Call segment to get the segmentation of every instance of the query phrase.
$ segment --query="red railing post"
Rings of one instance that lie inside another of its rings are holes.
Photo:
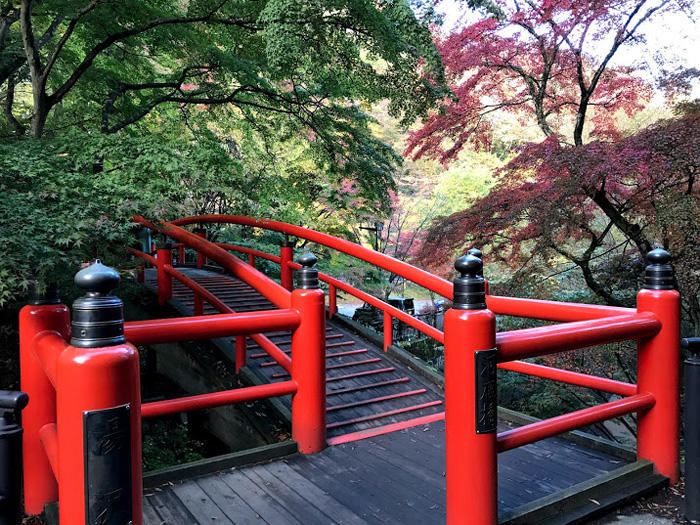
[[[56,373],[58,407],[56,433],[58,456],[57,475],[59,487],[59,520],[61,524],[85,525],[104,521],[142,525],[141,419],[140,415],[139,358],[136,349],[124,340],[123,329],[123,308],[121,300],[108,293],[119,284],[119,273],[97,262],[81,271],[75,277],[76,284],[88,293],[74,302],[72,310],[72,337],[69,345],[58,357]]]
[[[326,447],[326,388],[325,365],[325,299],[323,291],[319,289],[318,278],[318,271],[313,267],[317,259],[311,253],[305,253],[299,260],[303,267],[297,272],[298,286],[292,293],[292,308],[300,311],[301,323],[292,335],[292,378],[297,384],[298,389],[292,400],[292,437],[298,444],[300,453],[308,454],[318,452]]]
[[[392,316],[387,312],[383,312],[383,348],[386,353],[388,347],[393,344],[393,323]]]
[[[445,317],[445,404],[447,525],[496,525],[497,517],[496,378],[497,352],[495,344],[495,315],[486,307],[483,277],[478,276],[483,264],[479,258],[469,255],[459,258],[454,266],[462,276],[455,279],[453,308],[447,311]]]
[[[337,288],[333,285],[329,285],[329,299],[328,318],[331,319],[338,312],[337,303]]]
[[[178,264],[182,267],[185,263],[185,245],[181,242],[178,247]]]
[[[172,265],[172,248],[168,246],[167,248],[158,249],[156,253],[157,271],[158,297],[159,304],[163,305],[168,300],[172,298],[172,278],[165,270],[165,265]]]
[[[139,262],[139,267],[137,273],[137,282],[142,283],[144,282],[145,278],[145,266],[144,262]]]
[[[293,245],[286,234],[285,238],[280,248],[280,266],[281,270],[280,281],[281,286],[290,291],[293,291],[293,271],[289,264],[293,259]]]
[[[649,264],[646,268],[644,288],[637,294],[637,311],[642,312],[653,312],[661,322],[661,330],[652,337],[640,340],[638,344],[638,393],[652,393],[655,399],[655,404],[650,410],[640,413],[638,419],[638,433],[637,454],[638,458],[653,461],[659,473],[668,477],[673,485],[679,480],[679,395],[680,295],[674,288],[674,279],[670,253],[661,249],[654,249],[646,256]]]
[[[251,266],[255,267],[255,255],[251,254],[249,254],[248,257],[248,264]]]
[[[207,264],[207,257],[198,251],[197,250],[196,268],[200,269]],[[206,230],[202,229],[195,230],[195,234],[204,239],[207,239],[207,234]]]
[[[203,303],[202,298],[200,294],[196,292],[194,292],[194,299],[193,312],[194,316],[202,316],[203,314]]]
[[[235,346],[236,344],[235,363],[235,371],[237,375],[241,367],[245,366],[246,362],[246,352],[247,348],[246,337],[245,335],[236,336]]]
[[[29,395],[30,402],[23,412],[22,421],[24,429],[23,438],[23,457],[24,503],[26,513],[32,515],[41,514],[45,504],[58,500],[58,486],[48,459],[39,438],[39,431],[44,425],[56,423],[56,395],[54,387],[44,371],[35,353],[36,338],[39,333],[47,331],[57,332],[64,339],[70,335],[70,316],[68,308],[60,302],[57,286],[51,284],[44,294],[38,294],[35,289],[28,305],[22,308],[19,315],[20,361],[21,389]]]

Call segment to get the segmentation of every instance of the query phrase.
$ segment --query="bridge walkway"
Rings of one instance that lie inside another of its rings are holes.
[[[144,490],[144,523],[150,525],[268,523],[272,525],[301,524],[436,524],[445,522],[445,444],[444,421],[439,420],[355,441],[352,433],[426,416],[434,419],[444,408],[440,389],[372,344],[342,328],[337,322],[327,321],[328,437],[333,446],[314,456],[296,455],[271,463],[232,469]],[[500,523],[571,523],[600,512],[666,482],[666,477],[655,475],[650,462],[634,462],[630,456],[611,449],[598,450],[561,438],[551,438],[498,454],[498,500]],[[179,268],[238,312],[276,308],[245,283],[214,271]],[[286,379],[281,369],[248,340],[247,367],[261,383]],[[174,281],[172,305],[186,315],[192,315],[193,298],[191,290]],[[289,349],[289,333],[267,333],[282,349]],[[147,270],[145,286],[155,290],[155,270]],[[235,356],[235,342],[227,339],[219,347]],[[498,430],[506,430],[510,423],[501,420]],[[288,409],[292,399],[288,397],[281,400]],[[219,313],[205,306],[205,314]]]

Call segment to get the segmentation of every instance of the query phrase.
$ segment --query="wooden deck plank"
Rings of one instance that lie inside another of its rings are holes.
[[[150,500],[151,505],[155,508],[161,519],[161,523],[168,525],[196,524],[197,520],[182,502],[171,491],[168,487],[162,489],[153,491],[153,495]]]
[[[290,467],[285,461],[264,464],[262,467],[272,475],[284,480],[286,484],[318,508],[331,516],[340,525],[363,525],[367,522],[340,503],[327,492],[323,490]]]
[[[190,483],[176,484],[172,486],[172,491],[183,504],[196,518],[196,523],[203,525],[207,525],[214,523],[228,525],[234,525],[233,521],[229,520],[225,514],[204,490],[195,482],[188,482]]]
[[[303,521],[299,521],[280,505],[266,492],[264,487],[260,487],[243,473],[244,469],[241,469],[219,474],[221,480],[254,510],[264,520],[271,525],[283,524],[286,525],[301,525]]]
[[[299,518],[303,518],[304,525],[324,525],[337,523],[331,516],[325,513],[310,501],[303,498],[280,478],[272,474],[261,466],[255,466],[245,469],[243,472],[248,478],[259,486],[264,487],[267,493],[292,514]]]
[[[160,516],[151,501],[151,497],[143,497],[143,519],[144,525],[160,525],[164,523],[164,520]]]
[[[261,525],[267,522],[257,513],[217,475],[205,476],[195,479],[196,483],[200,486],[226,515],[232,521],[237,525]]]

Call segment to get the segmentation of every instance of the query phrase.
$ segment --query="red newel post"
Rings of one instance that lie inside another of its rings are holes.
[[[337,303],[337,288],[333,285],[329,285],[329,296],[328,301],[329,305],[328,310],[328,318],[331,319],[338,312]]]
[[[184,266],[185,264],[185,245],[181,242],[178,247],[178,265],[180,266]]]
[[[75,283],[87,293],[74,302],[72,310],[72,337],[69,345],[59,356],[57,366],[57,426],[59,501],[60,523],[84,525],[100,522],[102,518],[111,523],[142,524],[141,418],[140,413],[139,360],[137,350],[125,340],[123,328],[123,306],[121,300],[108,293],[119,284],[119,273],[97,262],[77,273]]]
[[[297,384],[298,390],[292,401],[292,437],[298,444],[300,452],[307,454],[319,452],[326,447],[326,388],[325,365],[325,299],[323,291],[319,289],[318,271],[313,267],[317,259],[311,253],[306,253],[298,260],[303,267],[297,273],[297,288],[292,293],[292,308],[299,311],[301,318],[301,325],[292,333],[292,378]]]
[[[47,457],[39,438],[39,431],[44,425],[56,423],[56,397],[55,390],[35,354],[36,336],[42,332],[50,331],[59,333],[66,340],[70,333],[70,316],[68,308],[60,302],[58,288],[54,285],[50,285],[44,294],[39,294],[34,290],[28,305],[22,308],[19,315],[21,388],[29,395],[31,401],[23,412],[23,469],[25,510],[27,514],[36,515],[42,512],[45,504],[58,500],[58,486]]]
[[[656,403],[650,410],[639,413],[637,453],[638,459],[646,459],[653,462],[659,472],[670,479],[671,484],[675,484],[679,478],[679,430],[680,416],[679,412],[680,320],[680,295],[674,288],[674,279],[670,253],[660,249],[654,249],[647,255],[648,265],[645,271],[645,286],[637,295],[637,312],[653,312],[661,322],[662,328],[656,335],[638,342],[638,391],[653,393]]]
[[[172,249],[168,244],[166,248],[158,249],[156,253],[157,271],[158,297],[158,301],[160,305],[165,304],[168,300],[172,298],[172,277],[165,270],[165,265],[172,265]]]
[[[388,347],[393,344],[393,323],[392,316],[387,312],[383,312],[383,348],[386,353]]]
[[[281,286],[290,291],[294,289],[293,282],[293,271],[289,264],[293,259],[293,245],[287,236],[285,234],[285,238],[280,248],[280,266],[281,270],[280,281]]]
[[[497,508],[496,383],[497,352],[495,342],[495,315],[486,307],[483,278],[479,274],[482,269],[482,261],[470,254],[456,260],[455,267],[462,275],[455,279],[453,308],[445,313],[445,394],[447,525],[496,525],[498,516]]]
[[[235,371],[237,375],[241,367],[245,366],[246,362],[246,352],[247,348],[246,337],[245,335],[236,336],[235,345]]]
[[[197,251],[196,268],[200,269],[207,264],[207,260],[206,256]],[[196,235],[204,239],[207,239],[207,233],[205,229],[200,229],[195,231]]]

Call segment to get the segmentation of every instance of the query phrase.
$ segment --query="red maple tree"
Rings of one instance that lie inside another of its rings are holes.
[[[626,139],[615,126],[616,113],[623,111],[631,115],[642,107],[650,93],[650,87],[629,68],[611,65],[620,47],[640,42],[640,28],[660,11],[688,7],[670,0],[530,0],[522,2],[494,1],[500,16],[483,19],[437,41],[455,96],[410,136],[406,154],[415,157],[428,156],[449,163],[464,147],[489,147],[492,135],[488,114],[500,111],[513,112],[525,124],[535,121],[542,133],[542,141],[521,146],[516,157],[497,174],[498,182],[489,194],[462,211],[434,222],[418,260],[432,267],[452,258],[456,249],[475,242],[487,250],[489,259],[500,259],[519,267],[535,258],[545,262],[565,258],[579,269],[588,287],[607,304],[624,304],[631,296],[644,254],[658,244],[670,249],[676,260],[685,311],[696,332],[700,329],[700,308],[698,304],[697,249],[698,190],[696,182],[698,151],[698,112],[693,108],[681,118],[662,122]]]

